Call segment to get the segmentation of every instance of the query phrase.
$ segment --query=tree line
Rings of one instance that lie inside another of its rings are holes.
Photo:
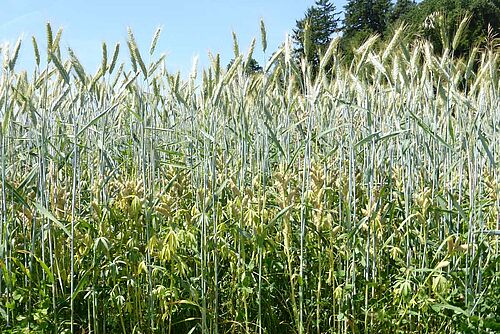
[[[336,32],[341,35],[341,45],[347,56],[370,36],[378,34],[382,40],[391,38],[395,29],[403,22],[407,24],[407,31],[411,32],[410,37],[423,37],[433,41],[436,53],[442,51],[447,45],[447,36],[453,36],[462,24],[461,41],[454,47],[456,56],[466,56],[473,46],[482,46],[500,30],[500,0],[424,0],[417,3],[412,0],[398,0],[394,3],[389,0],[349,0],[344,8],[344,19],[340,19],[341,12],[337,12],[336,6],[329,0],[318,0],[306,12],[304,17],[297,21],[293,36],[297,46],[296,53],[314,64],[317,60],[319,55],[329,44]],[[312,49],[306,55],[303,50],[307,26]]]
[[[450,37],[460,30],[460,39],[453,44],[454,57],[468,57],[471,50],[475,47],[483,47],[497,36],[500,30],[500,0],[424,0],[417,2],[413,0],[349,0],[342,10],[338,10],[332,0],[316,0],[314,5],[308,8],[302,18],[296,21],[296,26],[293,32],[293,39],[295,43],[295,58],[299,61],[304,58],[311,64],[313,69],[318,67],[321,54],[325,52],[329,44],[336,36],[340,36],[340,44],[341,50],[347,60],[351,59],[355,50],[371,36],[378,35],[381,42],[392,38],[394,30],[402,24],[406,26],[404,38],[426,38],[433,42],[434,52],[438,53],[450,48]],[[262,69],[254,59],[249,71],[258,71]]]

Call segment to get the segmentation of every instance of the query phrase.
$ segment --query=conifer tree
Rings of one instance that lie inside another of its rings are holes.
[[[414,0],[397,0],[392,10],[390,19],[391,23],[398,21],[400,19],[406,15],[414,8],[415,8],[416,4]]]
[[[387,27],[389,21],[391,8],[392,5],[390,0],[349,0],[345,7],[344,31],[344,35],[349,38],[359,32],[376,33],[383,35]]]
[[[296,45],[295,50],[295,57],[299,59],[304,57],[310,63],[315,71],[319,65],[321,54],[326,50],[332,39],[334,34],[340,30],[338,26],[339,20],[337,17],[336,6],[329,0],[317,0],[314,5],[307,10],[304,18],[296,22],[296,29],[294,29],[293,38]],[[309,39],[308,42],[311,47],[305,47],[305,38]]]
[[[390,0],[349,0],[344,8],[345,14],[342,39],[341,45],[344,50],[347,59],[351,59],[353,55],[353,50],[363,43],[368,37],[374,34],[378,34],[384,36],[388,30],[390,22],[390,17],[392,4]]]

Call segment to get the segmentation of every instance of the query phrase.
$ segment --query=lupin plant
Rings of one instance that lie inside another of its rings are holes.
[[[53,36],[51,25],[47,25],[46,59],[40,43],[33,38],[35,66],[32,75],[14,68],[22,43],[10,50],[3,48],[3,65],[0,83],[1,194],[0,219],[0,332],[5,333],[388,333],[494,332],[500,325],[498,299],[500,284],[499,230],[500,226],[500,143],[499,40],[491,38],[487,48],[473,50],[469,59],[454,58],[453,47],[460,38],[460,28],[441,54],[434,54],[430,42],[418,39],[410,43],[403,25],[383,48],[376,36],[369,38],[346,63],[335,39],[321,58],[319,71],[313,71],[307,61],[293,59],[290,37],[275,51],[259,73],[249,73],[246,67],[257,44],[254,40],[243,55],[234,34],[235,60],[227,70],[220,63],[220,55],[211,55],[211,65],[199,70],[196,61],[189,77],[167,71],[164,56],[155,56],[160,30],[155,33],[148,54],[141,51],[130,29],[127,41],[130,64],[120,64],[120,43],[109,58],[107,45],[103,43],[101,66],[94,75],[84,69],[73,50],[60,50],[61,30]],[[267,52],[266,30],[261,22],[261,48]]]

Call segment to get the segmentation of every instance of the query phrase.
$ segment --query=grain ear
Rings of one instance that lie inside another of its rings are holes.
[[[147,78],[148,74],[145,64],[141,56],[139,49],[132,31],[130,27],[128,29],[128,43],[131,56],[132,59],[132,63],[138,64],[145,78]]]
[[[156,48],[156,46],[158,42],[159,38],[161,34],[161,30],[163,30],[159,27],[158,27],[153,37],[149,51],[149,55],[152,56]]]
[[[233,30],[232,34],[233,42],[233,49],[234,57],[237,58],[240,54],[239,46],[237,36],[235,32]]]
[[[104,73],[106,73],[108,68],[108,61],[107,46],[105,42],[103,42],[102,45],[102,52],[101,67],[101,71]]]
[[[253,59],[256,40],[252,40],[247,54],[241,53],[235,33],[230,54],[208,54],[210,63],[194,58],[191,72],[173,71],[163,55],[155,58],[159,29],[148,48],[141,50],[130,28],[126,40],[131,62],[120,62],[120,44],[115,44],[112,57],[105,42],[95,56],[84,52],[80,59],[70,47],[61,52],[59,31],[54,38],[47,23],[47,61],[42,67],[37,41],[32,37],[36,65],[25,71],[21,46],[2,46],[3,64],[0,82],[0,332],[123,333],[458,333],[474,328],[493,331],[498,312],[500,176],[499,54],[495,43],[474,47],[466,58],[453,54],[460,48],[459,36],[442,52],[436,52],[432,42],[419,37],[410,41],[401,25],[394,38],[370,35],[349,59],[340,36],[325,50],[305,40],[307,51],[315,50],[313,59],[300,58],[290,37],[270,56],[262,71],[252,76],[245,72]],[[268,37],[261,21],[262,50],[266,53]],[[101,63],[91,70],[84,66],[94,58]],[[220,63],[234,58],[229,66]]]
[[[10,57],[9,62],[9,69],[12,71],[14,68],[18,58],[20,49],[21,47],[21,43],[22,43],[21,39],[18,39],[15,45],[13,53]]]
[[[260,21],[260,25],[261,39],[262,51],[265,53],[267,49],[267,35],[265,26],[264,21],[262,18]]]
[[[110,75],[113,71],[116,65],[119,54],[120,48],[120,43],[116,43],[115,46],[113,53],[112,59],[111,63],[109,67],[109,73]]]
[[[49,22],[47,22],[46,25],[46,32],[47,46],[47,50],[49,54],[53,51],[53,35],[51,26]]]
[[[38,67],[40,64],[40,55],[38,45],[35,37],[33,35],[32,38],[32,42],[35,59],[35,62]]]

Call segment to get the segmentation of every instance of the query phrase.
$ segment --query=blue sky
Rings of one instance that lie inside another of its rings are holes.
[[[207,52],[221,53],[223,62],[228,62],[232,55],[232,39],[231,32],[235,31],[238,37],[241,51],[247,50],[252,37],[259,39],[260,33],[259,22],[262,17],[266,24],[268,39],[268,52],[272,52],[284,39],[284,36],[294,28],[296,20],[301,18],[308,7],[313,4],[315,0],[200,0],[196,1],[146,0],[141,1],[119,0],[100,1],[94,0],[81,1],[57,0],[0,0],[0,42],[14,44],[19,36],[23,41],[20,62],[20,67],[30,68],[34,62],[31,41],[32,34],[36,37],[41,49],[45,42],[45,23],[50,20],[54,33],[59,27],[63,28],[62,48],[71,46],[88,69],[94,71],[100,62],[102,41],[106,42],[110,54],[115,43],[121,42],[121,59],[126,60],[128,56],[126,45],[127,27],[131,26],[143,54],[148,52],[151,39],[157,27],[161,26],[163,30],[157,49],[157,54],[166,53],[168,70],[180,70],[184,73],[190,70],[194,56],[198,55],[201,66],[208,62]],[[346,0],[335,1],[338,10],[343,8]],[[261,53],[256,53],[255,58],[261,62],[264,57]]]

